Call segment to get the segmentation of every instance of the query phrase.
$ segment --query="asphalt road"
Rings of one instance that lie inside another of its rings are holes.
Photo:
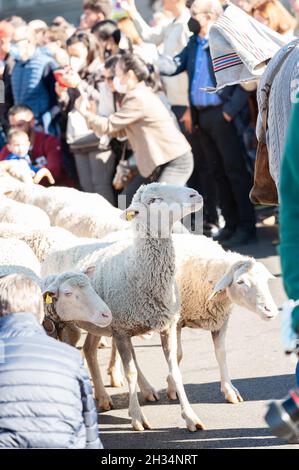
[[[141,432],[132,432],[127,410],[128,404],[127,386],[119,389],[109,388],[109,378],[106,371],[111,348],[99,350],[98,356],[107,390],[113,397],[115,409],[98,415],[102,441],[106,449],[188,449],[217,448],[289,448],[298,449],[299,445],[289,445],[273,436],[263,419],[269,400],[282,398],[295,383],[294,374],[295,365],[283,354],[279,336],[279,318],[265,323],[258,316],[241,308],[235,307],[231,317],[227,337],[228,364],[233,383],[239,390],[244,399],[243,403],[234,405],[225,403],[220,390],[218,367],[214,355],[210,334],[206,331],[185,329],[183,333],[183,346],[184,356],[181,367],[186,393],[193,408],[206,425],[207,430],[193,433],[188,432],[180,415],[180,407],[178,402],[168,402],[165,389],[167,370],[158,335],[154,335],[151,340],[134,339],[137,357],[145,375],[151,383],[160,393],[160,401],[155,403],[146,403],[140,395],[140,402],[147,417],[151,423],[153,430]],[[259,242],[247,246],[242,252],[254,256],[262,261],[277,278],[271,282],[271,289],[279,307],[286,297],[282,287],[280,266],[275,246],[271,244],[276,234],[272,227],[259,228]]]

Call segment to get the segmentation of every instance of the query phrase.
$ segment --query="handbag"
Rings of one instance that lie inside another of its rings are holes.
[[[85,118],[75,109],[71,110],[68,115],[66,134],[66,140],[69,145],[71,150],[81,150],[89,151],[93,149],[98,147],[100,139],[93,131],[88,128]]]
[[[276,185],[273,179],[270,174],[269,169],[269,164],[267,147],[265,143],[258,142],[257,152],[255,165],[254,176],[254,183],[253,187],[250,192],[249,197],[253,204],[270,205],[279,205],[278,200],[278,195]]]
[[[128,186],[131,181],[138,173],[136,162],[134,156],[132,156],[127,159],[125,159],[127,148],[127,142],[124,142],[121,157],[116,169],[116,172],[112,184],[115,190],[120,191],[124,189]]]

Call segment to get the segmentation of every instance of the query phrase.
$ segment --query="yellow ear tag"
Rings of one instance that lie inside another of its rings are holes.
[[[46,299],[46,304],[51,304],[53,303],[52,296],[48,293],[47,292]]]
[[[134,211],[130,211],[126,213],[126,220],[128,221],[132,221],[130,220],[134,219],[135,215],[136,215]]]

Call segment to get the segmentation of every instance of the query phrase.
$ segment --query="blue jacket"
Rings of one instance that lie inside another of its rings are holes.
[[[197,123],[197,112],[191,102],[191,86],[195,70],[197,50],[198,46],[196,34],[190,37],[190,38],[185,48],[173,58],[171,64],[167,63],[165,69],[162,61],[160,71],[162,75],[175,76],[187,70],[189,80],[189,98],[193,123],[195,126]],[[237,116],[247,105],[249,93],[237,85],[226,87],[218,92],[223,102],[223,111],[227,112],[232,118],[236,118]],[[209,53],[209,68],[212,79],[216,88],[216,79],[214,73],[211,57]]]
[[[11,80],[13,96],[15,105],[28,105],[33,111],[38,124],[42,122],[42,116],[58,103],[55,91],[55,80],[53,72],[57,67],[56,62],[48,56],[44,54],[37,48],[35,53],[29,60],[25,61],[17,60],[13,68]]]
[[[80,353],[76,349],[47,336],[35,316],[29,313],[17,313],[0,318],[0,448],[103,448],[98,436],[97,414],[92,394],[92,388],[84,367]]]

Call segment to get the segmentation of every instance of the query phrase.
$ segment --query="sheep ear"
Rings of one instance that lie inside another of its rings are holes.
[[[83,270],[83,273],[89,277],[91,277],[93,274],[95,270],[96,266],[95,265],[91,265],[89,266]]]
[[[57,300],[58,299],[59,291],[57,284],[55,282],[51,282],[53,283],[46,287],[45,288],[42,293],[44,301],[47,303],[45,304],[51,304],[53,303],[53,299]]]
[[[124,220],[129,221],[133,220],[139,213],[140,212],[132,207],[129,207],[122,213],[120,217]]]
[[[207,300],[211,300],[215,295],[231,285],[233,281],[234,277],[234,276],[238,271],[238,276],[245,273],[246,272],[253,267],[253,263],[250,259],[245,261],[239,261],[235,263],[216,284],[213,289],[213,291]]]
[[[47,291],[43,292],[43,298],[47,305],[52,304],[54,299],[57,300],[58,298],[58,293],[50,290],[45,290]]]

